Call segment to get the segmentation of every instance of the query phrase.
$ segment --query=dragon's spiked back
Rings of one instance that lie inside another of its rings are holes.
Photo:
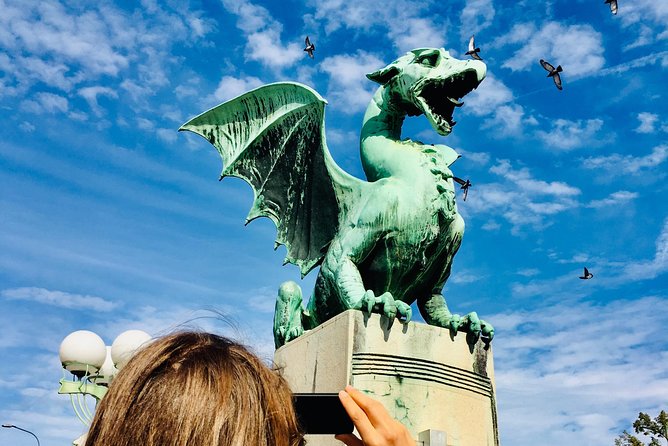
[[[314,90],[298,83],[274,83],[255,89],[216,107],[190,120],[179,129],[191,131],[207,139],[219,152],[224,163],[221,177],[232,176],[242,178],[250,184],[254,192],[254,201],[246,222],[262,216],[270,218],[277,226],[276,247],[281,244],[287,247],[286,261],[299,266],[303,277],[321,262],[329,244],[339,228],[340,208],[355,199],[351,195],[358,195],[363,182],[343,172],[334,162],[326,146],[324,134],[324,108],[326,101]]]

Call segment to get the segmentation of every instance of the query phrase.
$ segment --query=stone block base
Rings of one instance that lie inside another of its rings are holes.
[[[397,320],[388,328],[388,319],[375,314],[370,317],[359,311],[349,310],[330,320],[277,350],[274,360],[295,393],[336,393],[349,383],[381,401],[392,415],[406,426],[417,440],[420,432],[429,430],[444,431],[447,446],[499,446],[495,396],[492,350],[485,350],[481,341],[472,348],[466,344],[465,334],[460,333],[452,339],[449,330],[418,323],[400,324]],[[307,443],[317,446],[340,444],[330,437],[310,436]]]

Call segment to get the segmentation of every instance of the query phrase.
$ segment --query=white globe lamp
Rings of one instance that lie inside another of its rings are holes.
[[[79,377],[93,373],[100,369],[105,361],[107,354],[105,343],[98,335],[90,331],[84,330],[79,330],[68,335],[61,343],[59,351],[60,360],[64,368]]]
[[[129,330],[120,334],[114,341],[111,348],[111,357],[114,365],[119,370],[125,365],[138,349],[150,342],[152,338],[149,334],[141,330]]]

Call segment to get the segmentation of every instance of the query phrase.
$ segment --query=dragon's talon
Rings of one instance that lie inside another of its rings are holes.
[[[481,337],[485,345],[489,345],[493,339],[494,337],[494,329],[492,325],[483,320],[480,320],[481,326]]]
[[[397,316],[400,322],[405,324],[411,321],[412,317],[412,310],[409,305],[402,301],[395,301],[397,308]]]

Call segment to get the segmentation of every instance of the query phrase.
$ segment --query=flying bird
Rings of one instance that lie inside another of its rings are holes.
[[[562,90],[562,82],[559,73],[563,71],[561,65],[558,65],[556,70],[554,66],[542,59],[540,61],[541,66],[547,71],[549,72],[547,77],[552,77],[556,86],[560,90]]]
[[[311,43],[311,42],[308,36],[307,36],[305,40],[305,46],[304,51],[308,53],[309,57],[313,59],[314,57],[313,52],[314,54],[315,49],[315,45]]]
[[[468,51],[464,54],[468,55],[477,60],[484,60],[477,54],[480,52],[480,48],[476,47],[475,48],[474,35],[472,35],[469,41],[468,47]]]
[[[461,186],[460,189],[464,191],[463,201],[467,201],[466,200],[468,194],[468,191],[472,184],[469,179],[465,180],[455,177],[452,178]]]
[[[618,10],[618,0],[605,0],[605,4],[609,4],[610,5],[610,9],[613,15],[616,15]]]
[[[578,278],[585,280],[591,279],[593,276],[593,274],[589,272],[587,268],[585,267],[584,266],[584,271],[583,276],[581,276]]]

